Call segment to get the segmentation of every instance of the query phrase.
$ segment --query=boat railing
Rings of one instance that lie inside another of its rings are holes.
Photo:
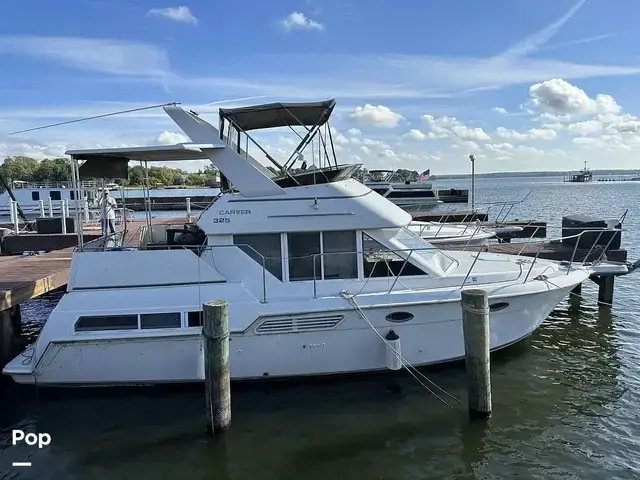
[[[490,218],[491,213],[497,211],[495,218],[492,223],[500,223],[506,221],[515,206],[521,204],[526,200],[533,190],[530,190],[522,199],[516,200],[501,201],[481,202],[475,202],[474,208],[469,211],[465,211],[465,215],[461,221],[455,223],[466,223],[472,221],[480,214],[485,214]],[[446,206],[443,210],[437,211],[440,215],[440,223],[447,223],[451,217],[460,213],[456,205],[451,204]],[[432,206],[426,205],[427,210],[423,210],[425,214],[433,215]],[[420,214],[423,205],[419,205],[417,210],[412,211],[414,217]]]
[[[37,182],[19,181],[15,180],[11,182],[11,189],[49,189],[53,188],[68,189],[72,188],[72,181],[51,181]],[[87,180],[80,182],[79,189],[97,189],[103,186],[97,181]]]
[[[356,262],[360,262],[359,257],[365,262],[373,263],[370,274],[354,280],[364,282],[361,291],[372,276],[379,261],[384,261],[388,275],[384,278],[394,278],[387,292],[393,292],[397,284],[404,286],[400,278],[414,255],[426,251],[435,251],[454,261],[459,265],[459,261],[449,255],[443,250],[435,246],[415,248],[393,249],[386,248],[337,252],[326,252],[294,257],[266,257],[249,244],[200,245],[151,245],[140,247],[122,248],[122,231],[91,241],[84,245],[81,251],[157,250],[180,249],[189,250],[201,257],[206,252],[210,251],[212,263],[215,269],[215,249],[228,248],[237,248],[245,253],[249,254],[245,249],[250,250],[254,259],[261,265],[262,303],[268,303],[267,280],[267,263],[276,260],[283,266],[293,259],[310,259],[313,267],[313,299],[318,297],[318,280],[323,280],[321,271],[317,272],[317,265],[322,265],[323,259],[330,255],[356,255]],[[545,245],[567,239],[575,239],[575,244],[569,261],[560,262],[566,269],[568,275],[574,268],[576,263],[580,266],[596,265],[601,262],[615,236],[614,234],[595,259],[589,260],[590,255],[599,249],[598,241],[605,232],[621,232],[620,229],[594,229],[559,238],[537,240],[525,243],[525,245],[532,243],[539,245],[534,257],[523,255],[524,248],[516,255],[512,255],[521,267],[513,277],[499,281],[518,282],[524,275],[523,284],[528,281]],[[574,262],[582,235],[600,232],[581,262]],[[466,286],[482,253],[487,250],[479,247],[462,281],[450,286],[462,289]],[[402,264],[395,274],[388,261],[396,261],[403,260]],[[524,265],[530,262],[529,268],[525,270]],[[399,253],[406,253],[404,257]]]
[[[558,237],[533,240],[534,232],[530,238],[516,244],[521,245],[523,246],[515,256],[522,263],[532,262],[522,283],[526,283],[541,253],[546,245],[557,244],[563,241],[570,240],[576,241],[572,249],[572,253],[569,260],[559,262],[567,267],[567,275],[573,269],[576,262],[580,267],[597,265],[602,262],[611,244],[617,235],[621,235],[622,229],[616,229],[602,228],[586,230],[582,229],[579,233],[572,235]],[[598,233],[597,237],[592,243],[581,261],[577,262],[575,260],[581,241],[583,235],[591,234]],[[461,287],[465,285],[481,253],[486,250],[483,248],[478,248],[471,266],[463,282]],[[604,246],[598,243],[604,233],[612,233],[611,237]],[[534,256],[524,255],[524,253],[530,245],[537,245]],[[590,260],[591,255],[597,252],[600,252],[595,259]]]

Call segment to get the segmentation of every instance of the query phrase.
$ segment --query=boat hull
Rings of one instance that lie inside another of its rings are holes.
[[[419,366],[449,362],[465,357],[460,302],[409,305],[401,308],[415,316],[410,321],[396,323],[386,320],[387,315],[399,307],[380,306],[363,309],[366,321],[352,308],[323,312],[324,315],[338,315],[343,317],[340,323],[331,329],[291,333],[256,333],[255,329],[230,335],[230,368],[232,381],[271,378],[288,378],[378,371],[387,369],[387,347],[369,323],[384,337],[391,329],[399,336],[402,354],[409,363]],[[34,368],[28,360],[28,350],[7,365],[3,371],[19,383],[46,386],[100,386],[202,382],[202,354],[200,329],[195,327],[142,337],[84,338],[71,341],[51,341]],[[520,341],[535,331],[567,293],[566,289],[553,289],[512,297],[491,299],[490,303],[508,305],[490,314],[491,349],[496,350]]]

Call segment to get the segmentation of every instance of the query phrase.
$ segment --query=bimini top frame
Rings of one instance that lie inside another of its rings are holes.
[[[241,133],[246,136],[248,150],[248,139],[263,152],[268,160],[278,168],[283,176],[287,176],[296,183],[290,171],[302,152],[320,132],[322,126],[327,125],[327,129],[334,167],[337,168],[337,161],[333,145],[331,130],[328,126],[329,119],[336,105],[335,99],[317,102],[295,103],[274,103],[230,109],[219,109],[220,123],[219,127],[221,140],[231,141],[233,134],[236,145],[237,153],[243,154],[241,147]],[[301,140],[284,165],[280,164],[246,132],[253,130],[274,128],[289,127]],[[321,134],[319,134],[327,161],[331,165],[331,159],[327,150],[327,143]],[[292,127],[301,125],[307,131],[303,137]],[[248,154],[245,149],[244,154]]]
[[[72,171],[72,187],[74,192],[78,245],[81,249],[84,245],[83,234],[84,228],[80,202],[82,198],[80,188],[81,178],[109,178],[128,179],[128,161],[138,161],[145,165],[145,171],[148,162],[188,161],[199,160],[211,160],[201,149],[210,149],[225,148],[224,144],[203,144],[190,143],[164,146],[155,146],[112,148],[80,150],[69,150],[64,153],[71,157]],[[148,227],[151,223],[150,211],[148,211],[150,203],[148,197],[148,174],[145,179],[146,183],[145,194],[145,210]],[[85,161],[81,166],[79,161]],[[125,219],[125,234],[127,226]]]

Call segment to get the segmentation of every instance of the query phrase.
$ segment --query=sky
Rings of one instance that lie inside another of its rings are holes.
[[[160,108],[17,134],[11,132],[112,112],[177,101],[217,126],[217,109],[273,102],[303,102],[335,98],[337,102],[331,121],[339,163],[361,163],[368,168],[404,168],[437,174],[469,173],[469,153],[476,156],[476,172],[552,170],[578,170],[586,160],[591,169],[640,168],[636,152],[640,147],[640,96],[636,95],[640,58],[635,46],[640,38],[635,19],[640,15],[640,2],[633,0],[493,0],[481,3],[476,0],[301,0],[218,2],[202,0],[166,0],[67,0],[63,2],[4,0],[0,5],[0,159],[14,154],[42,158],[60,156],[68,149],[171,144],[189,140]],[[274,130],[255,135],[262,145],[278,159],[287,158],[295,143],[290,131]],[[204,165],[196,161],[170,165],[194,171]]]

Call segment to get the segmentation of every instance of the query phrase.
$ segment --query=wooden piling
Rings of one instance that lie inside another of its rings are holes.
[[[597,283],[599,287],[598,292],[598,301],[603,304],[611,305],[613,301],[614,281],[615,276],[611,275],[604,276],[599,276]]]
[[[13,306],[13,307],[0,311],[0,368],[2,368],[14,357],[14,346],[16,339],[21,333],[21,320],[20,309],[18,305]]]
[[[490,344],[488,296],[486,291],[477,289],[462,290],[462,317],[468,388],[468,406],[470,418],[490,418],[492,409],[490,371]]]
[[[224,432],[229,428],[231,420],[230,378],[229,361],[229,344],[228,303],[223,300],[217,300],[203,304],[203,312],[204,362],[207,427],[208,432],[213,435]]]

